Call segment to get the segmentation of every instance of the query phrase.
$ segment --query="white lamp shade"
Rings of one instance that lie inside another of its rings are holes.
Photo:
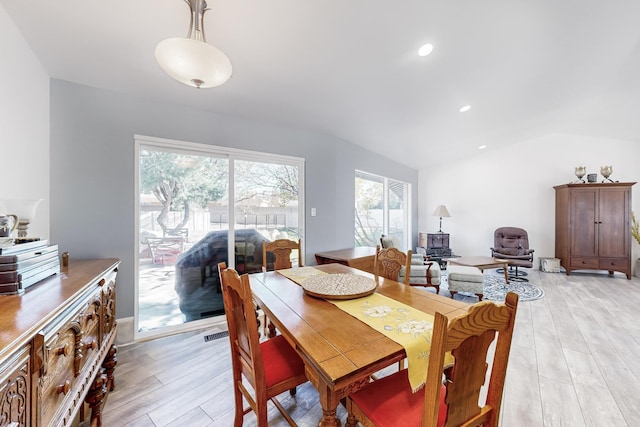
[[[198,40],[186,38],[170,38],[160,42],[157,46],[155,52],[156,59],[161,68],[173,78],[189,86],[205,88],[216,87],[226,82],[232,74],[232,66],[230,61],[224,53],[210,44]],[[203,82],[198,86],[199,81]]]
[[[7,213],[16,215],[20,220],[31,221],[35,216],[37,207],[43,199],[34,199],[30,200],[6,200],[5,203]]]
[[[449,217],[451,216],[449,212],[446,207],[447,206],[441,205],[439,205],[436,209],[433,214],[433,216],[440,217]]]

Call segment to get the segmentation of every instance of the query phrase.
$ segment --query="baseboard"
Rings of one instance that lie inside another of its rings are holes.
[[[118,325],[118,330],[116,338],[116,345],[125,346],[134,343],[134,317],[123,318],[117,319]]]
[[[200,329],[214,329],[219,331],[223,331],[227,330],[226,320],[224,316],[219,316],[216,318],[210,318],[189,322],[186,324],[172,327],[170,331],[166,331],[155,335],[140,335],[136,336],[134,317],[130,317],[117,319],[118,325],[118,330],[115,342],[116,346],[125,346],[144,341],[183,332],[187,332]]]

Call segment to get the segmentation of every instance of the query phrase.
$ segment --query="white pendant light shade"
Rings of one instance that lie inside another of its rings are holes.
[[[193,39],[185,38],[171,38],[161,41],[157,46],[155,52],[156,59],[161,68],[173,78],[187,85],[202,88],[211,88],[224,84],[232,75],[232,66],[230,60],[223,52],[208,43]]]
[[[204,14],[207,10],[207,2],[203,0],[183,0],[190,7],[190,22],[189,31],[186,38],[169,38],[158,43],[155,52],[156,59],[161,68],[173,78],[187,85],[199,88],[212,88],[223,84],[231,77],[232,67],[229,58],[220,50],[206,42],[204,32]]]

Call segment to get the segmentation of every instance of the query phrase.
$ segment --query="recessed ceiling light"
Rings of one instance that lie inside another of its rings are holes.
[[[470,110],[471,109],[471,105],[466,105],[462,107],[458,110],[461,112],[466,112]]]
[[[432,44],[425,44],[419,48],[418,54],[423,57],[428,55],[432,52],[434,48]]]
[[[488,146],[484,145],[482,145],[477,148],[480,150],[482,150],[486,148]]]

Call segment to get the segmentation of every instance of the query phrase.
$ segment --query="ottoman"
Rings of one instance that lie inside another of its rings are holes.
[[[452,299],[456,293],[461,292],[471,293],[478,296],[479,301],[481,301],[483,297],[483,281],[484,277],[482,271],[475,267],[457,265],[449,263],[448,268],[448,281],[449,289]]]

